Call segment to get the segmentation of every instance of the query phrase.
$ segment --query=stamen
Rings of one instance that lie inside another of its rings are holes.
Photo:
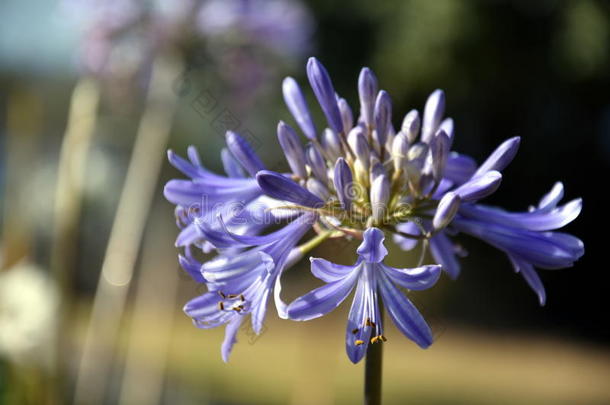
[[[241,294],[239,295],[240,301],[245,302],[245,298],[243,294]]]
[[[362,340],[356,340],[355,343],[356,346],[359,346],[364,344],[365,342]]]
[[[387,341],[387,338],[383,335],[377,335],[370,339],[370,341],[372,344],[376,343],[380,342],[379,343]]]
[[[218,291],[218,294],[224,299],[226,299],[226,295],[221,291]]]
[[[218,305],[219,310],[222,310],[220,311],[224,310],[224,304],[221,300],[220,302],[219,300]]]
[[[359,328],[356,328],[352,330],[352,334],[357,334],[359,332]]]

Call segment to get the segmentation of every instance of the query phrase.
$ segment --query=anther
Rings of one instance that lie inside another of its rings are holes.
[[[224,299],[226,299],[226,295],[221,291],[218,291],[218,294]]]
[[[371,338],[370,342],[372,343],[383,342],[387,341],[387,338],[385,336],[381,335],[378,335]]]
[[[243,294],[241,294],[239,295],[240,301],[244,302],[245,300],[245,298]]]
[[[352,330],[352,334],[356,334],[360,331],[358,330],[360,329],[356,328]]]
[[[219,303],[218,301],[218,306],[219,310],[224,310],[224,305],[222,301],[220,301]]]
[[[355,343],[356,346],[359,346],[364,344],[365,342],[362,340],[356,340]]]

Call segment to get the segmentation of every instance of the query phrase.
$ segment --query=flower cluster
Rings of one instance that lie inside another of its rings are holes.
[[[558,182],[537,206],[524,213],[513,213],[480,204],[479,200],[493,193],[500,185],[503,170],[515,156],[521,139],[507,139],[479,166],[469,157],[451,151],[454,134],[453,119],[444,117],[445,97],[441,89],[432,92],[421,115],[415,109],[406,114],[398,131],[393,127],[392,104],[388,92],[378,89],[377,79],[369,68],[362,69],[358,81],[360,108],[357,120],[347,101],[336,94],[327,71],[317,59],[309,58],[306,74],[329,127],[318,131],[298,83],[290,77],[283,80],[283,98],[308,144],[304,145],[296,130],[283,121],[277,126],[278,139],[292,173],[279,173],[268,170],[244,139],[234,132],[227,133],[227,148],[221,152],[227,177],[208,172],[201,164],[194,148],[189,148],[187,161],[170,152],[169,161],[191,179],[170,181],[165,188],[166,199],[177,205],[176,213],[181,230],[177,243],[185,252],[179,261],[195,280],[207,285],[208,292],[186,304],[185,311],[199,328],[228,325],[221,355],[226,362],[239,327],[249,313],[254,331],[261,331],[267,299],[273,293],[279,317],[304,321],[324,315],[338,306],[356,288],[346,331],[346,349],[351,362],[359,362],[369,345],[386,341],[379,309],[382,302],[393,322],[402,333],[423,348],[432,344],[431,329],[401,289],[420,290],[433,286],[443,270],[453,279],[459,275],[460,267],[452,238],[459,233],[475,236],[505,252],[516,269],[537,294],[542,305],[546,295],[535,268],[553,269],[571,266],[584,252],[582,241],[573,236],[554,231],[575,219],[581,211],[581,199],[560,206],[564,188]],[[287,304],[280,299],[280,275],[314,247],[331,237],[363,240],[357,250],[359,258],[354,266],[342,266],[323,259],[311,258],[311,272],[327,284]],[[390,235],[404,251],[421,247],[421,261],[415,268],[397,269],[384,264],[386,235]],[[192,253],[193,247],[218,254],[211,260],[201,264]],[[302,245],[297,244],[311,229],[316,235]],[[423,265],[428,248],[436,264]],[[265,233],[273,225],[275,230]]]

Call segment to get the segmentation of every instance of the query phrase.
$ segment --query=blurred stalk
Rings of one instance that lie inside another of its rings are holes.
[[[31,248],[33,222],[32,213],[26,212],[31,198],[43,198],[47,196],[35,196],[27,195],[29,189],[24,186],[32,176],[30,170],[34,169],[37,161],[35,148],[39,146],[39,137],[41,132],[42,106],[36,95],[26,89],[12,89],[7,98],[7,126],[4,141],[4,155],[2,159],[4,170],[4,189],[1,194],[3,209],[0,261],[0,271],[10,269],[17,263],[29,255]]]
[[[75,263],[78,234],[78,227],[81,215],[83,189],[85,182],[86,165],[90,147],[97,121],[97,112],[99,101],[99,89],[97,83],[90,78],[82,78],[76,85],[72,93],[67,124],[60,151],[55,198],[53,233],[51,251],[51,269],[60,292],[60,304],[57,331],[57,344],[54,360],[57,396],[56,400],[61,403],[60,397],[66,386],[64,379],[67,374],[65,360],[74,348],[71,339],[73,307],[73,286],[72,282],[75,272]]]
[[[175,304],[179,280],[177,271],[170,271],[177,268],[175,251],[172,234],[165,231],[173,224],[169,216],[153,216],[143,247],[142,258],[130,325],[130,336],[119,400],[119,405],[154,405],[160,403],[163,392],[167,356],[172,336],[172,328],[176,308]],[[149,337],[151,325],[154,325],[155,339]],[[141,342],[148,342],[144,346]]]
[[[162,164],[176,105],[176,97],[172,89],[172,83],[181,70],[176,58],[163,54],[155,60],[146,105],[138,130],[122,192],[120,197],[94,299],[77,378],[75,392],[75,404],[97,405],[103,403],[120,324],[124,310],[125,301],[134,270],[134,266]]]
[[[376,343],[369,343],[366,356],[365,363],[364,401],[364,405],[381,405],[382,375],[382,365],[383,343],[379,341]],[[380,317],[379,322],[383,323],[384,310],[380,299],[379,301]]]

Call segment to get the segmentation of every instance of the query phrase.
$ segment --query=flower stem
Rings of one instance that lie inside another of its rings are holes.
[[[383,346],[382,342],[368,344],[365,362],[364,402],[365,405],[381,405],[382,372],[382,362]],[[381,322],[383,318],[383,307],[380,301],[379,307]]]
[[[319,234],[315,237],[303,244],[298,247],[303,255],[304,254],[305,254],[319,245],[331,235],[334,231],[335,230],[330,230]]]

